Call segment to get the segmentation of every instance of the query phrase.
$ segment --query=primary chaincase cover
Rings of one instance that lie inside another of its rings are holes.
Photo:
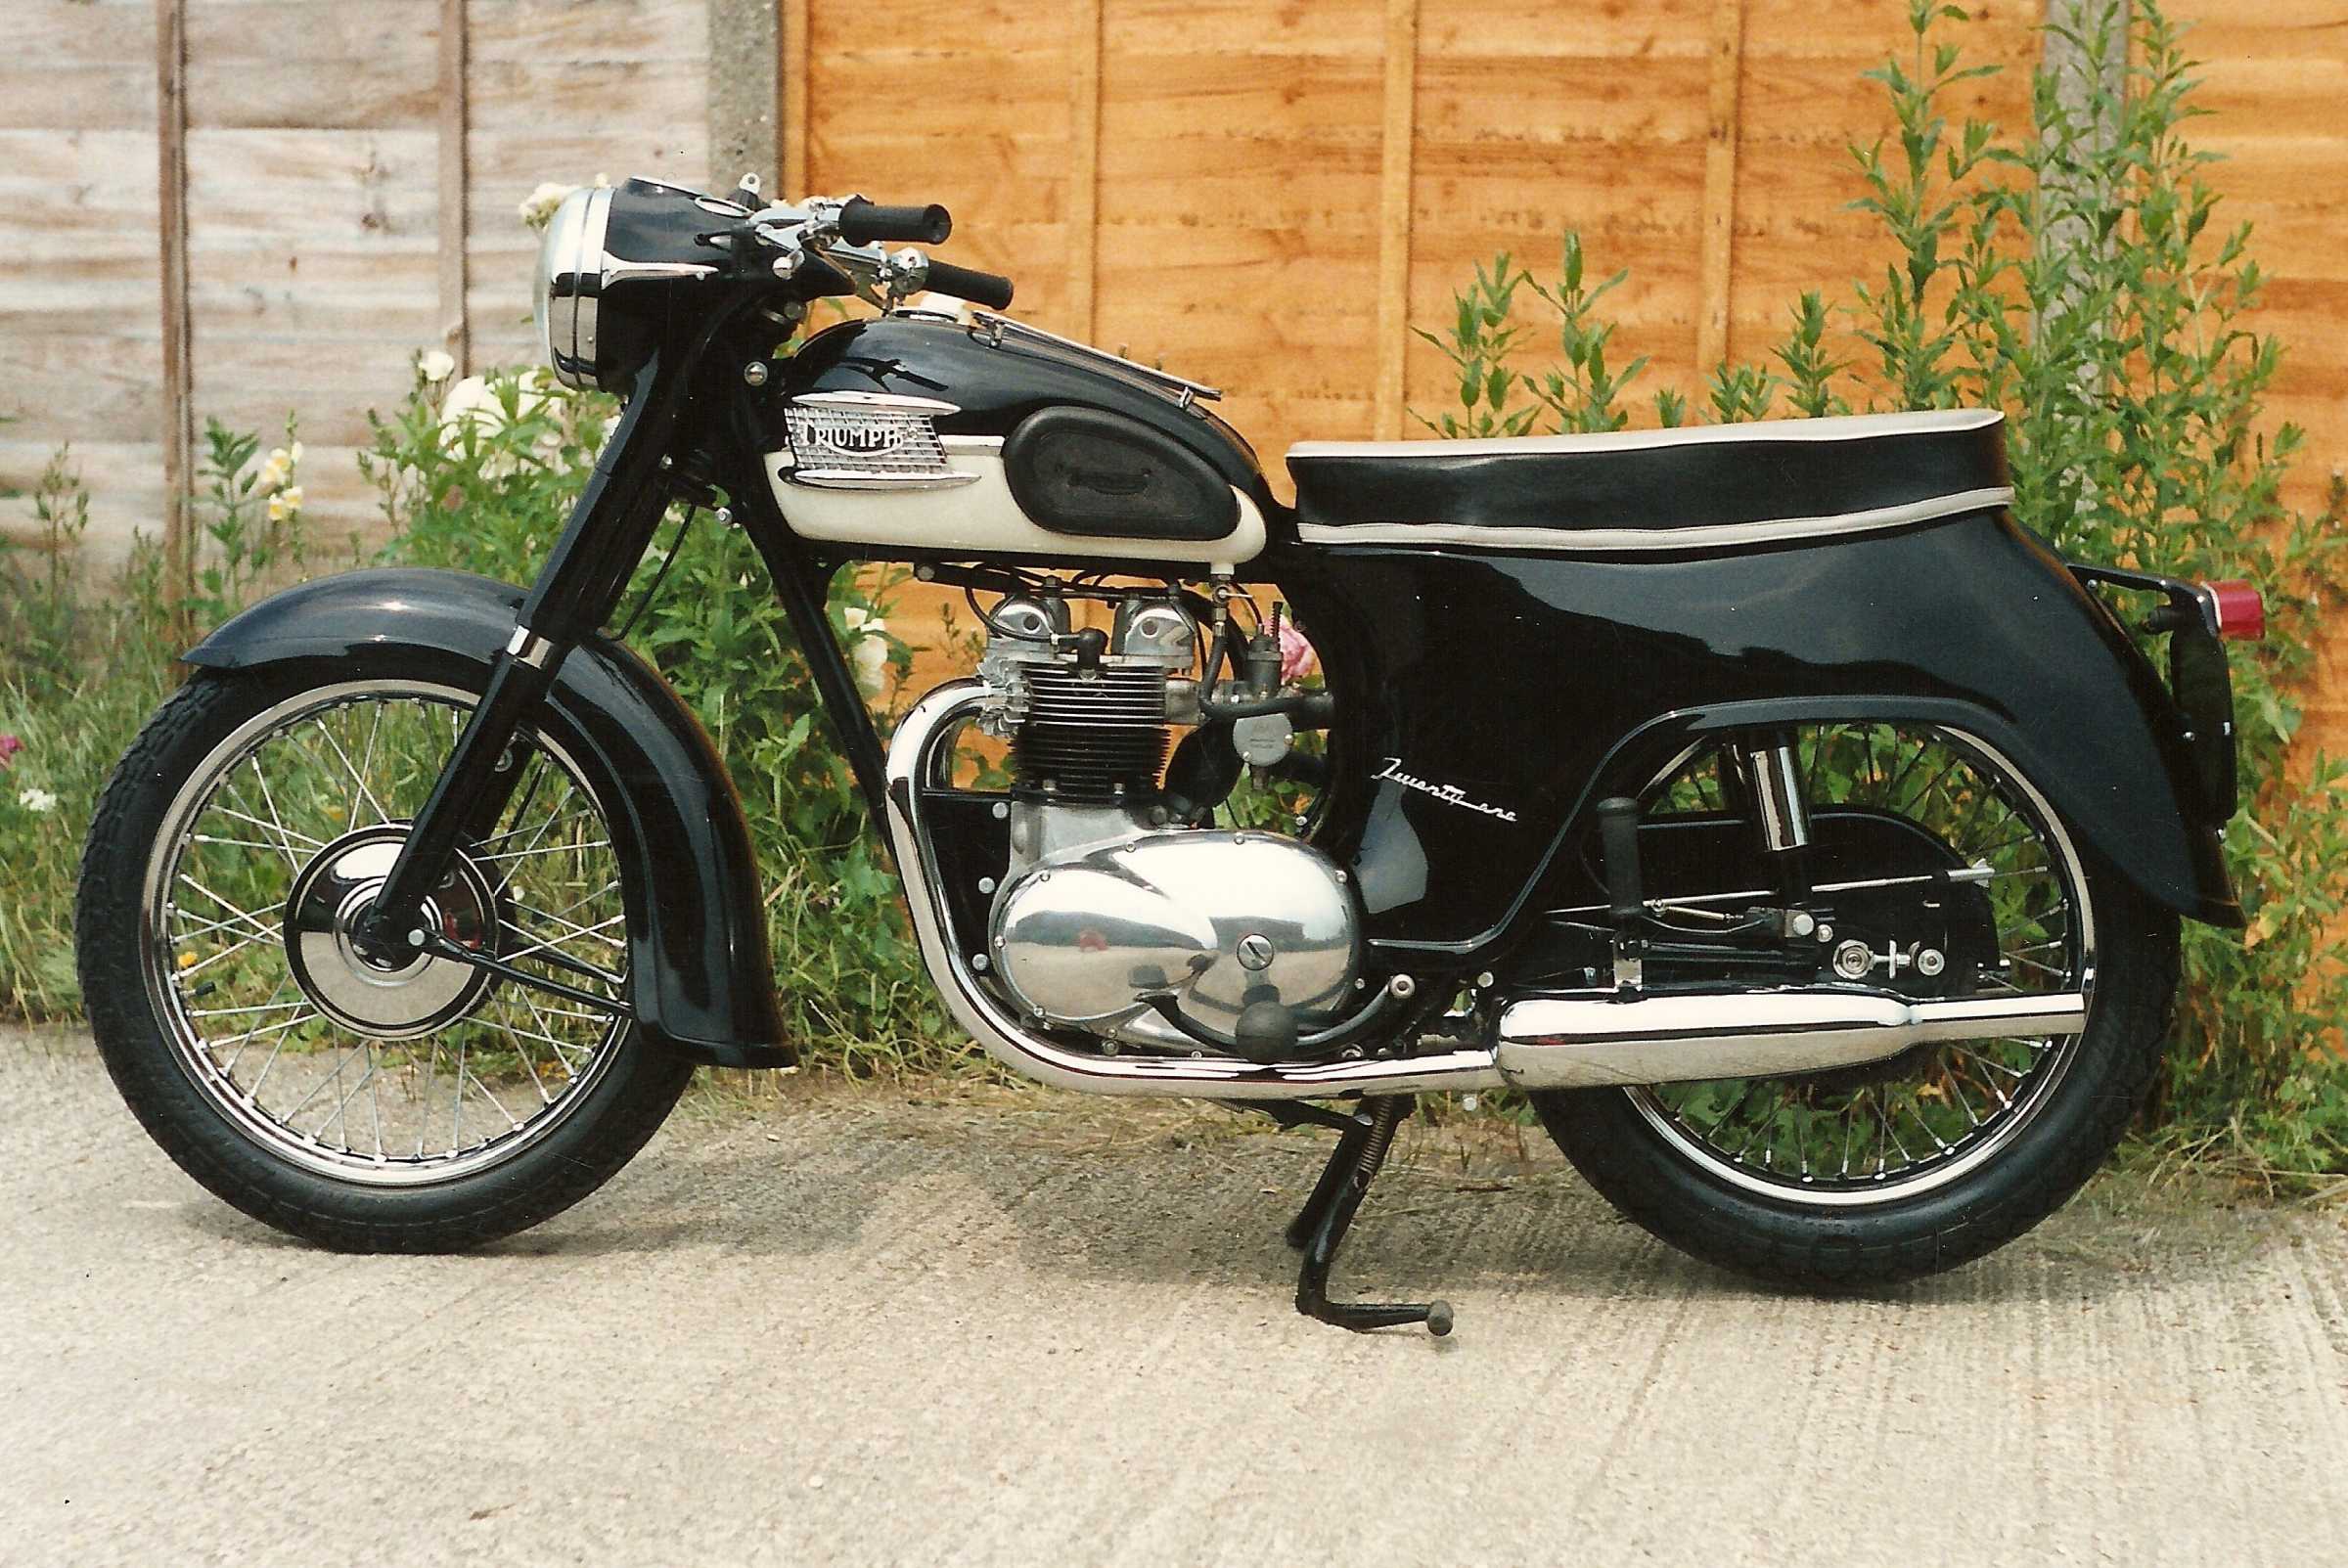
[[[1236,432],[1186,396],[1106,356],[930,316],[915,315],[845,324],[811,337],[787,363],[779,412],[786,447],[767,458],[777,503],[795,533],[885,555],[988,555],[1230,566],[1255,558],[1266,546],[1265,511],[1274,506],[1253,454]],[[823,445],[807,442],[820,412]]]
[[[1070,849],[1007,883],[992,909],[990,948],[1002,979],[1017,1002],[1036,1018],[1144,1043],[1188,1045],[1150,1009],[1144,998],[1167,996],[1184,1019],[1223,1036],[1236,1033],[1242,1010],[1257,1001],[1277,1002],[1308,1021],[1333,1016],[1351,996],[1359,950],[1359,921],[1341,871],[1312,847],[1276,833],[1216,829],[1149,831]]]

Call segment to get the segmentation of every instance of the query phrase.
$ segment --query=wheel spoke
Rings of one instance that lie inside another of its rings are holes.
[[[471,708],[464,694],[370,680],[288,699],[207,773],[189,780],[167,812],[150,873],[169,895],[147,903],[149,975],[175,1003],[162,1020],[202,1093],[280,1158],[365,1185],[438,1180],[503,1160],[577,1105],[603,1073],[629,1025],[623,1013],[539,1001],[524,985],[481,976],[473,992],[448,991],[452,961],[418,959],[403,968],[361,970],[365,989],[311,991],[359,961],[347,946],[306,940],[295,964],[285,926],[293,887],[357,831],[378,833],[440,768]],[[578,972],[624,993],[624,963],[582,961],[627,950],[614,847],[605,816],[557,739],[540,736],[527,742],[525,782],[498,835],[461,854],[488,925],[486,954]],[[400,994],[418,985],[413,1034],[401,1035]],[[356,1014],[380,1019],[376,1033],[347,1024],[357,995]]]
[[[1945,1042],[1874,1064],[1799,1077],[1712,1086],[1678,1084],[1627,1091],[1665,1141],[1735,1182],[1809,1204],[1875,1202],[1939,1182],[1995,1152],[2036,1112],[2068,1063],[2079,1035],[2040,1040]],[[1956,878],[1956,918],[1994,939],[2003,972],[1962,977],[1954,996],[2025,995],[2075,988],[2093,958],[2092,927],[2080,923],[2080,862],[2040,799],[1980,742],[1915,726],[1810,726],[1791,736],[1814,811],[1857,806],[1896,814],[1945,845]],[[1836,922],[1874,945],[1909,940],[1896,925],[1906,885],[1945,885],[1950,878],[1915,876],[1897,860],[1877,872],[1846,857],[1829,874],[1851,904]],[[1649,786],[1650,802],[1700,800],[1714,781],[1708,752]],[[1759,885],[1738,875],[1676,895],[1691,906],[1737,902],[1727,889]],[[1681,959],[1673,977],[1718,982],[1693,959]],[[1900,991],[1921,977],[1894,975],[1877,981]],[[1953,994],[1922,986],[1921,997]]]

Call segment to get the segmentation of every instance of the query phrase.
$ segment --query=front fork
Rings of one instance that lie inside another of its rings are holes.
[[[368,958],[390,963],[434,940],[421,917],[426,900],[446,876],[458,844],[489,833],[507,806],[522,769],[507,765],[509,749],[531,722],[566,653],[608,619],[657,527],[674,489],[667,448],[678,418],[680,396],[658,385],[656,355],[645,369],[521,609],[513,636],[493,662],[483,696],[460,736],[373,904],[355,924],[353,939]]]

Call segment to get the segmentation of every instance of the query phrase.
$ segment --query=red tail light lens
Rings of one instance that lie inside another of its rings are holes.
[[[2209,606],[2218,636],[2228,640],[2257,641],[2263,638],[2267,625],[2262,596],[2256,587],[2248,581],[2232,580],[2202,585],[2202,592]]]

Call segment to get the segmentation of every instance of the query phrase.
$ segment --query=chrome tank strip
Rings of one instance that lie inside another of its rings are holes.
[[[987,695],[982,683],[959,680],[930,692],[904,717],[889,745],[886,778],[890,838],[927,973],[956,1018],[993,1056],[1024,1075],[1060,1088],[1099,1094],[1252,1099],[1312,1098],[1357,1094],[1388,1095],[1496,1088],[1502,1084],[1490,1051],[1467,1050],[1402,1059],[1307,1063],[1264,1068],[1231,1056],[1110,1057],[1059,1046],[1032,1033],[980,987],[963,955],[947,949],[936,872],[920,813],[920,785],[934,780],[939,743],[961,723],[974,717]]]
[[[1690,1080],[1785,1076],[1886,1059],[1916,1045],[1939,1041],[2078,1034],[2087,1026],[2088,998],[2077,992],[1944,1000],[1913,1000],[1882,992],[1807,990],[1798,992],[1655,995],[1628,1003],[1603,997],[1529,999],[1503,1011],[1495,1064],[1511,1086],[1528,1090],[1640,1085]]]

